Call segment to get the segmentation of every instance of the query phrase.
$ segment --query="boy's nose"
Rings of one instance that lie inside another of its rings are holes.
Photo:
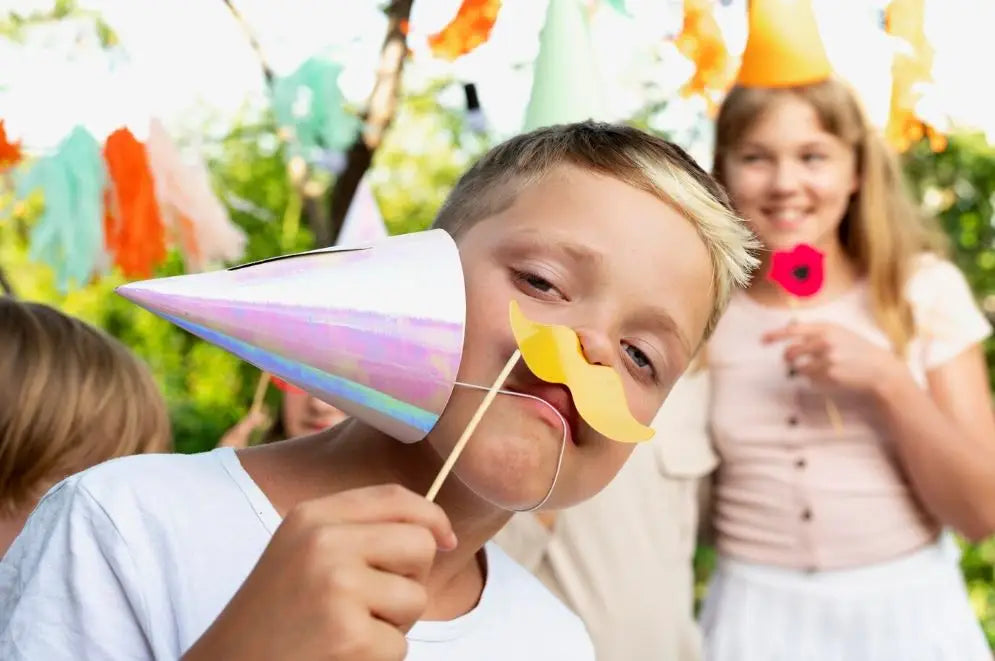
[[[576,331],[579,338],[582,352],[586,361],[591,364],[597,365],[612,366],[614,358],[613,342],[603,333],[589,329],[577,329]]]

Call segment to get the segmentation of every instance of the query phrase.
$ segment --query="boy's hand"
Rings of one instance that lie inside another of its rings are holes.
[[[456,539],[444,510],[422,497],[395,484],[348,491],[300,504],[288,514],[244,583],[206,633],[183,658],[187,661],[212,659],[269,660],[273,659],[318,660],[402,660],[408,650],[404,634],[420,617],[428,603],[425,583],[437,551],[455,549]]]

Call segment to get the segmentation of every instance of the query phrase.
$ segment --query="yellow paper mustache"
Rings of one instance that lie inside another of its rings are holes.
[[[593,429],[612,440],[629,443],[645,441],[653,438],[654,430],[639,423],[629,412],[620,376],[611,367],[589,364],[583,354],[578,336],[572,329],[564,326],[539,324],[525,317],[516,301],[512,300],[510,306],[511,327],[522,356],[530,370],[539,378],[547,382],[568,386],[578,413]]]

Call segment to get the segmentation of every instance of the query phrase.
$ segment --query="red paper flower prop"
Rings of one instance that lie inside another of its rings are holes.
[[[790,251],[774,251],[772,259],[772,264],[768,275],[768,279],[778,284],[791,295],[802,298],[814,295],[822,288],[824,277],[824,255],[818,250],[807,244],[800,244]]]

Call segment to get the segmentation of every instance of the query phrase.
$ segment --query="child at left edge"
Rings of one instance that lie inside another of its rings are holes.
[[[311,436],[252,448],[110,462],[62,482],[46,495],[0,567],[11,589],[0,595],[0,657],[13,661],[79,659],[259,659],[429,659],[581,661],[595,657],[583,625],[532,576],[489,542],[518,508],[539,502],[549,488],[550,446],[561,447],[563,430],[553,431],[533,405],[495,400],[434,504],[423,496],[481,399],[452,396],[424,441],[402,444],[354,414],[349,421]],[[677,146],[634,128],[587,122],[545,128],[509,139],[486,154],[458,181],[434,223],[454,238],[466,283],[466,325],[458,381],[489,385],[516,348],[507,309],[514,300],[531,320],[573,329],[588,363],[609,366],[618,374],[630,414],[647,425],[716,322],[734,288],[745,283],[755,265],[752,236],[729,206],[721,188]],[[634,446],[609,440],[575,415],[547,509],[561,509],[591,497],[612,481]],[[573,408],[567,388],[539,381],[520,360],[505,387],[554,400],[567,409]]]

